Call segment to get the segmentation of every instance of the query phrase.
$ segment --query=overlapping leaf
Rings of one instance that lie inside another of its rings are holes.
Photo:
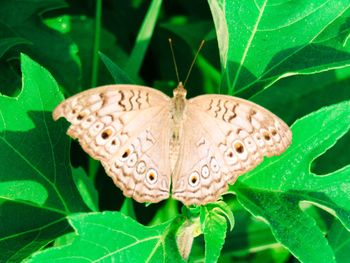
[[[68,230],[68,225],[65,221],[65,216],[69,213],[88,210],[81,198],[75,186],[72,176],[69,155],[70,143],[68,137],[63,134],[67,128],[63,121],[56,123],[52,120],[51,113],[52,109],[62,100],[62,96],[54,79],[46,70],[26,56],[22,54],[23,90],[16,98],[0,96],[0,213],[1,217],[0,232],[0,250],[1,260],[19,261],[60,235]]]
[[[71,244],[63,247],[52,248],[33,256],[29,262],[60,262],[64,261],[73,262],[100,261],[107,262],[180,262],[182,261],[177,251],[176,245],[168,240],[168,235],[171,226],[170,222],[152,227],[146,227],[119,212],[104,212],[102,213],[80,214],[69,216],[70,223],[75,229],[77,236]]]
[[[256,169],[242,177],[231,189],[237,193],[238,201],[254,215],[264,218],[270,225],[277,240],[285,246],[300,260],[306,262],[335,262],[334,252],[327,241],[314,219],[302,211],[300,207],[300,201],[315,204],[334,214],[349,231],[350,229],[350,165],[326,175],[317,175],[310,172],[311,162],[335,143],[350,127],[350,102],[344,102],[320,110],[296,122],[292,127],[293,135],[293,142],[289,149],[281,156],[268,159]]]
[[[88,210],[81,199],[72,179],[68,155],[69,144],[68,139],[64,134],[66,129],[64,122],[54,123],[51,119],[51,111],[62,98],[56,84],[43,68],[23,57],[24,89],[17,98],[0,97],[0,104],[0,217],[0,260],[19,261],[70,229],[64,218],[73,212]],[[346,0],[328,1],[324,0],[278,1],[278,5],[273,0],[245,1],[241,0],[223,1],[209,1],[215,21],[224,71],[223,81],[231,91],[237,91],[246,96],[289,74],[311,73],[349,65],[348,43],[349,5]],[[332,145],[349,127],[349,103],[343,103],[324,109],[301,120],[293,128],[294,135],[292,147],[281,157],[271,158],[254,171],[242,177],[231,189],[237,193],[239,201],[254,215],[264,218],[271,226],[274,236],[301,261],[332,262],[346,258],[346,250],[349,231],[338,224],[331,230],[328,243],[314,219],[300,208],[312,202],[333,213],[349,230],[349,167],[319,177],[309,171],[313,160]],[[99,260],[180,261],[174,239],[176,221],[148,228],[118,213],[72,214],[70,222],[76,231],[76,236],[61,237],[52,248],[34,257],[33,261],[73,260],[79,257],[83,260]],[[40,19],[36,14],[61,5],[62,0],[34,1],[29,0],[10,20],[2,21],[6,31],[7,37],[0,39],[0,55],[19,44],[24,44],[30,53],[45,48],[42,58],[34,56],[44,65],[50,65],[56,45],[73,48],[70,41],[57,42],[42,41],[44,46],[27,46],[29,40],[37,44],[42,27]],[[226,220],[221,213],[214,213],[215,205],[204,218],[204,239],[206,243],[206,261],[212,261],[218,258],[226,232]],[[85,67],[89,69],[93,20],[86,17],[74,17],[72,33],[81,47],[86,47]],[[246,242],[239,249],[247,251],[276,243],[266,230],[260,241],[236,240],[228,245]],[[83,174],[75,182],[85,194],[85,199],[93,210],[97,209],[97,198],[89,182],[82,183],[86,179]],[[314,104],[305,111],[295,108],[290,121],[325,104]],[[10,14],[9,7],[16,6],[20,1],[4,1],[0,14]],[[105,62],[114,77],[121,72],[105,57]],[[301,92],[307,92],[302,83],[299,89],[291,92],[297,98],[287,97],[298,102]],[[276,96],[269,96],[265,106],[278,107]],[[60,50],[55,54],[72,62],[71,52],[69,57],[66,49]],[[51,70],[65,72],[67,64],[57,63]],[[170,215],[168,208],[159,211],[165,216],[157,216],[158,221]],[[80,79],[76,71],[70,71],[68,79]],[[115,38],[108,33],[107,43],[114,46]],[[344,94],[337,93],[337,102],[347,97],[343,87]],[[141,39],[139,43],[143,60],[145,50]],[[172,213],[177,213],[176,203],[172,202]],[[74,86],[70,93],[80,89],[73,82],[69,82]],[[233,248],[226,246],[223,251],[233,252]],[[207,76],[208,66],[202,67],[206,71],[202,74]],[[210,81],[204,77],[206,85],[210,87]],[[39,28],[33,27],[34,21],[38,22]],[[62,83],[62,75],[56,75]],[[216,86],[209,91],[217,92]],[[341,233],[338,240],[335,233]],[[238,222],[237,229],[243,225]],[[291,78],[291,87],[295,84]],[[87,72],[86,81],[90,80]],[[87,26],[83,31],[81,25]]]
[[[7,26],[0,20],[0,58],[4,55],[6,51],[8,51],[11,47],[22,44],[30,44],[30,42],[29,41],[25,39],[20,37]]]
[[[216,27],[222,63],[224,70],[223,85],[227,87],[229,94],[237,93],[247,96],[252,94],[254,90],[262,89],[280,78],[295,74],[308,74],[344,66],[350,64],[350,56],[345,47],[349,25],[349,4],[348,0],[329,1],[325,0],[279,1],[267,0],[254,1],[252,0],[216,1],[209,0],[210,7],[212,12]]]

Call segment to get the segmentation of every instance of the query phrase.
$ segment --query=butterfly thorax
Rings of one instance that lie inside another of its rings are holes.
[[[186,106],[186,96],[187,92],[182,83],[183,82],[179,82],[178,86],[174,89],[173,93],[174,97],[173,96],[172,112],[175,123],[177,121],[182,122],[183,118],[183,114]]]
[[[173,93],[174,97],[172,99],[171,113],[172,125],[172,135],[170,141],[170,153],[171,167],[173,171],[179,156],[180,147],[180,143],[182,134],[183,122],[185,117],[186,101],[186,96],[187,92],[182,83],[183,82],[179,82],[178,86],[174,89]]]

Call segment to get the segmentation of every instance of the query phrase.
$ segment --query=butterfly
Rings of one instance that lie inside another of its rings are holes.
[[[62,102],[53,112],[54,121],[64,116],[71,124],[67,132],[71,137],[78,140],[82,147],[91,157],[100,161],[106,172],[127,197],[131,197],[139,202],[150,202],[155,203],[168,198],[171,192],[172,197],[187,205],[203,205],[217,200],[239,176],[256,167],[267,156],[281,155],[291,143],[292,133],[288,126],[278,117],[264,108],[250,101],[227,95],[202,95],[187,100],[184,85],[180,82],[174,90],[172,98],[153,88],[136,85],[107,85],[82,92]]]

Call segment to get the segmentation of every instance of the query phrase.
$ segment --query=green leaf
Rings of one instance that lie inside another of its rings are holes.
[[[214,203],[210,203],[206,205],[201,207],[200,212],[200,220],[202,227],[204,236],[205,244],[205,262],[216,262],[219,257],[225,241],[227,229],[227,219],[230,224],[230,230],[232,230],[234,225],[234,217],[231,209],[224,201],[218,201]]]
[[[65,218],[68,213],[88,210],[81,198],[73,182],[69,160],[69,151],[70,143],[68,137],[63,135],[68,126],[62,122],[53,122],[51,115],[51,111],[63,98],[54,79],[45,69],[26,56],[22,55],[23,88],[20,94],[15,98],[0,96],[0,212],[1,216],[0,233],[0,253],[3,260],[19,261],[55,238],[69,230]]]
[[[51,248],[38,253],[33,256],[29,262],[61,262],[62,260],[72,262],[100,261],[113,262],[166,262],[179,260],[179,255],[169,258],[176,251],[176,247],[172,247],[171,242],[166,242],[168,232],[170,231],[171,221],[154,227],[146,227],[118,212],[104,212],[100,213],[78,214],[69,216],[69,220],[77,235],[71,244],[63,247]]]
[[[74,169],[72,170],[73,174],[73,179],[76,186],[80,193],[82,198],[91,211],[98,211],[98,193],[94,186],[92,179],[88,177],[84,170],[80,167],[81,168]]]
[[[204,208],[205,213],[205,217],[202,228],[203,228],[203,231],[205,243],[205,262],[216,262],[220,255],[221,250],[225,241],[227,228],[227,221],[225,217],[219,211],[219,214],[216,208],[212,209]]]
[[[278,247],[276,248],[268,249],[255,253],[251,260],[250,261],[249,259],[250,263],[268,263],[272,262],[277,263],[283,263],[288,262],[288,261],[290,257],[289,251],[282,247]]]
[[[224,69],[223,80],[223,85],[227,87],[229,94],[238,93],[246,96],[252,94],[253,90],[259,90],[271,84],[281,78],[297,74],[308,74],[350,65],[350,55],[344,44],[348,35],[349,1],[345,0],[333,1],[321,0],[286,1],[277,4],[271,0],[249,1],[238,0],[230,1],[218,1],[208,0],[216,27],[222,65]]]
[[[0,21],[0,58],[11,48],[18,45],[23,44],[29,44],[31,43],[27,40],[18,36],[18,35],[13,32],[11,28],[10,28]]]
[[[202,40],[205,40],[205,44],[203,48],[196,59],[195,68],[198,68],[198,73],[196,74],[194,69],[189,79],[188,84],[193,78],[196,86],[201,86],[203,91],[199,92],[214,93],[220,93],[220,86],[221,74],[217,67],[218,61],[218,51],[216,37],[213,23],[211,21],[188,22],[184,17],[181,21],[180,18],[174,19],[170,22],[161,24],[161,27],[166,29],[178,36],[179,38],[183,39],[190,48],[192,52],[191,56],[185,55],[184,56],[182,48],[180,43],[174,41],[175,57],[180,58],[177,62],[178,63],[183,63],[187,57],[191,59],[197,51]],[[188,66],[181,68],[179,64],[178,67],[181,81],[187,72],[182,72],[182,70],[188,70]],[[192,85],[188,85],[190,92],[194,88]],[[192,33],[196,31],[196,35]]]
[[[149,224],[150,225],[154,225],[162,223],[174,218],[179,215],[178,210],[178,202],[175,200],[171,198],[167,199],[169,200],[166,200],[164,205],[160,208],[159,208]]]
[[[129,77],[125,71],[124,71],[107,56],[101,52],[99,54],[101,59],[105,65],[112,76],[116,84],[134,84],[135,82]]]
[[[337,71],[338,70],[309,75],[298,75],[283,79],[282,79],[267,89],[261,91],[250,98],[254,102],[270,110],[286,122],[291,124],[296,120],[310,113],[319,109],[324,106],[331,105],[346,100],[350,100],[350,93],[347,87],[350,85],[350,79],[339,80],[337,76]]]
[[[74,232],[70,232],[70,233],[65,234],[59,237],[54,241],[54,245],[52,246],[57,247],[66,245],[70,245],[76,237],[76,234]]]
[[[77,15],[70,15],[67,20],[69,21],[70,29],[69,33],[72,38],[79,48],[79,55],[82,63],[82,74],[83,80],[82,84],[85,89],[92,87],[91,77],[92,75],[94,46],[92,40],[94,37],[94,19],[87,16]],[[105,27],[101,27],[100,32],[100,51],[113,61],[118,61],[118,65],[123,69],[128,58],[126,52],[120,47],[115,35]],[[110,76],[109,72],[103,67],[99,67],[98,78],[98,85],[102,85],[113,82],[113,80]],[[75,90],[75,94],[80,90]]]
[[[311,75],[298,75],[283,79],[279,81],[274,85],[269,88],[264,90],[250,98],[253,101],[273,112],[282,119],[291,124],[297,119],[310,113],[324,106],[331,105],[346,100],[350,100],[350,93],[348,89],[350,82],[349,78],[342,79],[337,75],[346,73],[342,70],[329,71]],[[324,154],[315,160],[312,164],[311,170],[320,174],[324,174],[344,166],[350,162],[350,147],[348,147],[350,140],[350,134],[347,134],[339,140],[335,146],[330,149]]]
[[[142,62],[144,58],[153,34],[156,23],[161,7],[163,0],[152,0],[148,10],[141,27],[138,33],[136,41],[127,63],[125,70],[132,79],[136,79],[138,75]]]
[[[350,182],[350,165],[326,175],[320,176],[310,172],[310,165],[313,160],[327,150],[343,135],[350,129],[350,102],[344,102],[332,106],[326,107],[299,120],[292,126],[293,138],[292,144],[282,156],[270,158],[254,170],[240,178],[230,189],[235,192],[240,203],[254,215],[264,218],[269,224],[276,239],[289,249],[299,260],[306,262],[335,262],[334,252],[329,245],[322,232],[312,217],[302,211],[300,205],[301,201],[314,204],[334,214],[346,228],[350,230],[350,200],[349,196]]]
[[[51,29],[43,23],[42,15],[51,10],[56,10],[68,5],[62,0],[52,0],[44,1],[30,0],[26,1],[16,0],[1,0],[0,16],[0,20],[17,36],[31,43],[30,45],[23,45],[14,47],[14,52],[13,56],[18,56],[22,52],[27,54],[50,70],[60,84],[64,86],[69,93],[75,93],[72,91],[80,90],[80,81],[81,75],[79,62],[77,46],[71,41],[69,37]]]
[[[310,113],[324,106],[331,105],[346,100],[350,100],[350,93],[348,89],[350,81],[346,74],[349,72],[349,68],[308,75],[301,75],[293,76],[288,78],[282,79],[269,88],[261,91],[249,99],[270,110],[286,122],[291,124],[297,119]],[[350,134],[347,134],[339,140],[335,146],[330,149],[324,154],[315,160],[312,164],[311,170],[320,174],[324,174],[344,166],[350,162],[350,147],[348,147],[350,140]]]
[[[184,40],[188,46],[190,46],[193,50],[197,50],[199,43],[204,39],[207,43],[207,41],[216,40],[215,31],[213,27],[212,21],[201,21],[190,23],[189,24],[184,17],[184,21],[180,21],[178,22],[174,21],[174,19],[170,22],[161,24],[161,27],[165,28]],[[193,34],[194,31],[198,34]]]
[[[327,238],[328,236],[329,243],[333,250],[335,254],[337,261],[337,263],[345,263],[349,261],[350,241],[350,232],[345,229],[340,223],[338,220],[335,220],[329,232]]]
[[[232,231],[234,226],[234,216],[230,206],[226,203],[223,201],[218,201],[214,203],[212,203],[207,205],[207,207],[214,207],[211,209],[215,210],[216,213],[224,215],[229,222],[230,224],[230,231]]]
[[[120,212],[129,217],[133,219],[136,219],[135,208],[134,210],[133,200],[130,198],[125,198],[121,208],[120,211]]]
[[[225,257],[225,256],[229,257],[233,255],[245,255],[249,256],[250,252],[255,252],[272,248],[280,247],[281,246],[276,240],[272,234],[270,229],[268,225],[264,222],[254,217],[245,210],[243,208],[234,211],[235,221],[235,226],[232,232],[228,232],[225,241],[222,251],[222,256]]]

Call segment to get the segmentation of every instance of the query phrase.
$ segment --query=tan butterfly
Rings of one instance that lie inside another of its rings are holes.
[[[180,81],[172,99],[156,89],[137,85],[114,85],[104,86],[82,92],[62,102],[53,112],[54,120],[64,116],[71,124],[67,133],[79,141],[84,150],[94,158],[100,160],[106,172],[123,192],[125,196],[131,197],[139,202],[158,202],[169,197],[171,188],[172,197],[188,205],[194,204],[201,205],[215,201],[228,189],[228,184],[234,183],[238,176],[256,167],[267,156],[279,155],[289,146],[292,136],[290,129],[282,120],[267,110],[249,101],[235,97],[222,95],[203,95],[187,100],[185,88]]]

